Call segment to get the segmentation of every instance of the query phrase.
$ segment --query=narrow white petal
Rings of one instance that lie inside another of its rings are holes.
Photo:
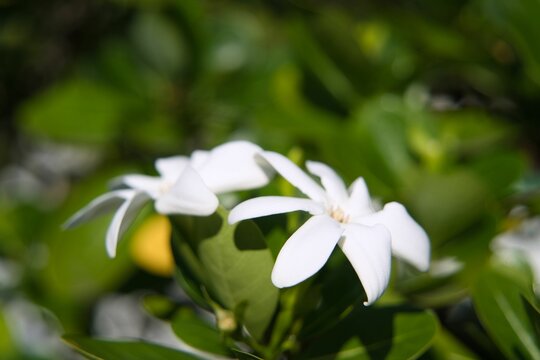
[[[348,198],[348,193],[344,183],[340,176],[331,168],[325,164],[320,162],[311,161],[307,161],[306,164],[308,171],[320,178],[321,182],[327,193],[330,198],[337,204],[344,204]]]
[[[290,237],[282,248],[276,260],[272,274],[272,281],[275,286],[280,288],[293,286],[315,274],[326,262],[331,254],[343,231],[339,223],[338,223],[326,215],[317,215],[312,217],[303,225]]]
[[[257,188],[266,185],[269,181],[268,171],[265,170],[257,160],[256,155],[262,151],[260,147],[247,141],[234,141],[219,146],[211,150],[203,164],[198,167],[197,170],[205,183],[214,193],[220,193]]]
[[[322,202],[326,202],[326,194],[323,188],[318,184],[295,164],[290,160],[284,156],[278,153],[266,151],[261,156],[280,174],[295,187],[314,201]]]
[[[155,161],[155,166],[161,177],[166,180],[172,182],[176,180],[180,175],[184,169],[190,162],[189,158],[182,156],[171,156],[173,157],[161,158]]]
[[[191,166],[187,166],[175,184],[171,187],[172,188],[156,200],[155,207],[158,212],[164,214],[185,214],[203,216],[212,214],[217,208],[218,204],[218,200],[214,193],[210,191],[203,181],[200,176]]]
[[[422,227],[409,215],[404,206],[396,202],[392,202],[385,205],[383,210],[373,214],[357,218],[353,222],[368,225],[382,224],[390,231],[392,238],[392,250],[394,255],[405,260],[413,265],[421,271],[425,271],[429,268],[430,254],[430,242],[428,236]]]
[[[349,190],[350,196],[346,207],[346,211],[350,217],[355,217],[369,214],[373,212],[373,209],[371,204],[371,200],[367,186],[364,179],[361,176],[354,181]]]
[[[148,195],[143,192],[132,192],[131,196],[127,198],[114,215],[110,225],[107,231],[106,240],[106,247],[108,255],[112,258],[116,256],[116,249],[118,241],[133,222],[144,205],[148,202],[149,198]]]
[[[150,196],[155,199],[158,195],[164,183],[163,179],[159,177],[148,176],[144,175],[139,175],[135,174],[133,175],[126,175],[121,177],[120,180],[122,183],[128,186],[133,189],[146,192]]]
[[[391,265],[391,236],[387,229],[381,225],[377,225],[372,227],[353,224],[348,224],[339,245],[351,263],[359,278],[366,293],[367,301],[363,304],[368,305],[372,303],[381,296],[388,284],[390,275]]]
[[[113,211],[119,208],[126,199],[132,196],[135,191],[133,190],[116,190],[104,194],[91,201],[91,202],[77,212],[66,221],[63,225],[64,229],[72,228],[84,222],[88,221],[106,213]]]
[[[259,197],[242,202],[232,209],[229,215],[229,223],[233,224],[242,220],[277,214],[295,211],[299,210],[308,212],[314,215],[322,214],[324,212],[324,208],[321,204],[317,203],[310,199],[274,196],[269,196],[265,197]]]

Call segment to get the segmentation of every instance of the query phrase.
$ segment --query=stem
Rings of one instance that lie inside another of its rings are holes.
[[[272,358],[277,358],[283,348],[283,341],[288,335],[294,322],[295,306],[300,295],[305,287],[300,285],[286,290],[282,293],[281,300],[282,309],[279,313],[270,339],[269,348],[270,353],[273,355]]]

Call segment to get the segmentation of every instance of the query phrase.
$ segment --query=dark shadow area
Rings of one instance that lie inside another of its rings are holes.
[[[195,234],[196,238],[200,241],[210,238],[218,234],[221,229],[224,220],[216,213],[215,213],[207,217],[194,217],[195,223]]]
[[[263,237],[261,232],[254,222],[250,221],[244,221],[239,223],[235,229],[234,234],[234,240],[236,247],[240,250],[261,250],[266,248],[266,244]]]

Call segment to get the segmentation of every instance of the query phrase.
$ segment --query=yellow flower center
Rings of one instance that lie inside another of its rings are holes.
[[[159,189],[159,193],[162,195],[167,194],[165,193],[169,192],[172,187],[173,184],[167,181],[164,181],[160,184]]]
[[[344,212],[341,208],[337,207],[332,207],[329,212],[330,216],[335,220],[341,223],[347,223],[349,220],[349,215]]]

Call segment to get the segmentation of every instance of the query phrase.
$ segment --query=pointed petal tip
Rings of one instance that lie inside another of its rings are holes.
[[[431,248],[431,244],[427,233],[422,226],[415,221],[404,206],[397,202],[393,201],[385,205],[383,209],[387,209],[392,213],[397,215],[401,220],[400,228],[402,234],[408,233],[409,241],[410,241],[409,246],[414,248],[406,252],[403,248],[404,244],[400,244],[402,249],[400,249],[396,246],[397,251],[396,256],[403,258],[417,269],[424,272],[429,270]],[[394,234],[393,242],[397,240]],[[414,253],[410,251],[414,249]]]
[[[421,271],[428,271],[430,262],[430,242],[429,237],[426,232],[410,215],[404,206],[397,202],[390,202],[385,205],[383,209],[371,215],[361,218],[359,222],[365,225],[383,224],[390,232],[392,237],[392,252],[396,257],[404,260],[416,268]]]
[[[391,268],[391,236],[389,231],[382,225],[377,224],[373,226],[350,224],[347,228],[343,238],[340,242],[340,246],[346,256],[351,263],[357,274],[364,290],[366,298],[364,305],[369,305],[376,301],[382,294],[388,285]]]
[[[77,225],[74,225],[75,221],[73,216],[69,218],[66,221],[60,225],[61,230],[64,231],[71,229]]]
[[[116,256],[116,248],[110,248],[112,249],[107,248],[107,254],[109,258],[114,259]]]

